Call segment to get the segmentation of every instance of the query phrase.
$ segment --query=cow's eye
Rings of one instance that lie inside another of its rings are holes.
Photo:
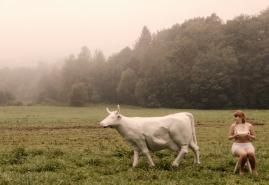
[[[119,115],[116,117],[119,119],[122,117]]]

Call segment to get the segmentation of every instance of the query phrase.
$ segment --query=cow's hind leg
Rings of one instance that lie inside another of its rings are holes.
[[[179,164],[181,160],[188,152],[188,145],[183,145],[180,150],[175,160],[173,161],[172,166],[177,167]]]
[[[191,144],[189,146],[194,153],[195,155],[194,159],[194,163],[199,164],[200,164],[199,152],[199,148],[198,145],[193,142],[191,142]]]

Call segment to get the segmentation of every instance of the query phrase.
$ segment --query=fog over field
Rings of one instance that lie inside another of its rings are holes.
[[[267,0],[227,0],[223,1],[205,0],[191,0],[187,1],[169,0],[138,0],[134,1],[116,0],[111,1],[103,0],[78,0],[74,1],[58,0],[29,0],[25,1],[17,0],[0,0],[0,27],[1,31],[0,38],[0,67],[32,66],[38,63],[43,62],[51,63],[61,61],[67,56],[71,54],[77,54],[82,46],[87,46],[92,52],[96,49],[103,51],[106,57],[118,52],[126,46],[133,47],[143,26],[147,26],[153,33],[168,28],[177,23],[182,23],[186,20],[196,17],[208,16],[215,12],[224,22],[242,14],[254,15],[267,8],[269,4]]]
[[[121,0],[113,1],[65,1],[61,0],[35,1],[11,1],[1,1],[0,10],[1,33],[0,38],[0,105],[55,104],[78,106],[82,106],[94,103],[116,103],[149,107],[192,108],[230,108],[234,107],[253,108],[269,108],[269,38],[269,3],[265,1],[237,0],[220,1],[206,0],[185,2],[174,0],[125,1]]]

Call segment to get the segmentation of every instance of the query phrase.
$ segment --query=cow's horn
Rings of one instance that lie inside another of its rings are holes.
[[[118,103],[117,107],[117,111],[119,114],[120,110],[120,105]]]
[[[108,107],[106,107],[106,111],[110,114],[111,112]]]

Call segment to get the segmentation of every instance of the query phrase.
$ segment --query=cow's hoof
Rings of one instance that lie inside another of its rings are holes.
[[[149,165],[150,168],[154,168],[155,166],[155,164],[153,164]]]
[[[200,165],[202,163],[200,161],[198,162],[195,161],[194,164]]]
[[[173,167],[178,167],[180,165],[178,163],[174,162],[172,164]]]

